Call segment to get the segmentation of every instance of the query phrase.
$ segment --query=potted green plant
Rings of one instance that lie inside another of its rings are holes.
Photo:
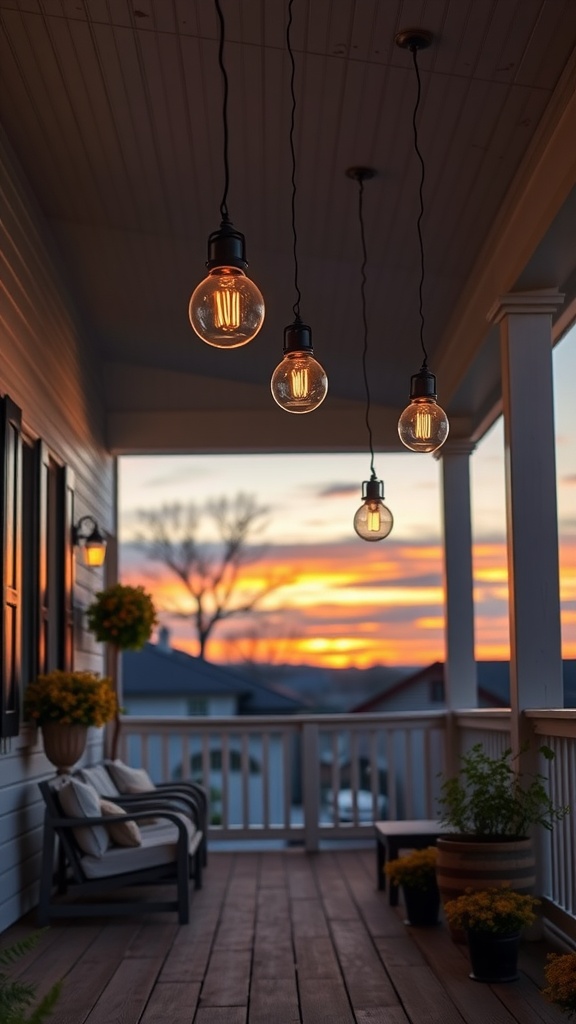
[[[539,825],[549,829],[568,812],[568,808],[556,806],[548,794],[545,777],[539,774],[523,775],[516,771],[510,748],[497,757],[488,756],[479,743],[461,758],[461,767],[457,774],[443,782],[439,802],[440,820],[447,833],[438,839],[437,878],[443,901],[461,894],[467,886],[474,888],[511,885],[518,891],[527,893],[532,891],[535,881],[535,864],[531,832],[533,826]],[[554,754],[543,746],[540,751],[550,760]]]
[[[545,970],[545,975],[547,986],[543,991],[543,995],[551,1002],[558,1006],[569,1018],[576,1016],[576,952],[563,953],[565,954],[553,953],[548,955]]]
[[[444,909],[449,926],[466,932],[472,970],[470,977],[479,981],[495,983],[517,980],[517,959],[522,929],[535,921],[534,907],[540,902],[530,895],[521,894],[509,888],[493,887],[485,890],[468,888],[464,894],[445,903]]]
[[[437,848],[432,846],[424,849],[416,850],[409,854],[389,861],[384,866],[385,873],[392,884],[402,887],[408,923],[412,925],[434,925],[438,923],[438,914],[440,902],[440,896],[436,880]]]
[[[27,687],[24,698],[24,713],[26,718],[42,728],[45,754],[57,768],[60,774],[69,771],[82,755],[85,747],[88,727],[100,727],[113,718],[117,710],[117,700],[110,678],[86,671],[71,671],[56,670],[39,676]]]

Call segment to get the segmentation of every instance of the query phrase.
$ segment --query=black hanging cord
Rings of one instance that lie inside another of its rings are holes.
[[[419,47],[414,44],[410,46],[417,82],[417,93],[412,120],[415,151],[420,163],[421,171],[419,190],[420,209],[417,221],[417,229],[419,242],[421,271],[419,287],[420,342],[423,353],[423,360],[422,369],[427,369],[428,354],[424,342],[424,327],[423,294],[425,275],[424,249],[421,225],[424,212],[423,192],[425,177],[425,164],[418,143],[417,114],[421,98],[421,81],[417,57]]]
[[[368,327],[366,293],[366,284],[367,248],[366,243],[363,210],[364,180],[360,172],[357,177],[359,187],[358,196],[358,213],[362,252],[361,275],[361,297],[363,332],[363,354],[362,361],[366,398],[365,420],[369,439],[371,479],[377,479],[374,464],[374,457],[373,436],[370,421],[371,399],[367,366],[368,344]]]
[[[292,185],[291,214],[293,240],[294,282],[296,297],[293,308],[296,323],[301,323],[300,309],[301,293],[299,286],[299,268],[297,252],[297,236],[295,207],[296,203],[296,160],[294,140],[296,105],[295,82],[295,62],[291,42],[291,32],[293,17],[293,0],[289,0],[288,9],[288,19],[286,33],[287,50],[291,64],[290,88],[291,92],[291,116],[289,137],[292,165],[291,181]]]
[[[223,101],[222,110],[223,132],[224,141],[223,146],[224,168],[224,188],[220,205],[221,218],[223,223],[230,223],[227,201],[229,186],[229,162],[228,151],[229,139],[228,116],[228,100],[229,88],[228,77],[223,58],[224,53],[225,27],[224,17],[221,6],[220,0],[214,0],[219,23],[219,39],[218,60],[223,80]]]

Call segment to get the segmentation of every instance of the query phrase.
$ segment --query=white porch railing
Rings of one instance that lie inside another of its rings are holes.
[[[436,818],[441,772],[456,770],[459,755],[479,741],[491,756],[497,756],[510,745],[510,712],[505,710],[480,709],[449,714],[444,712],[374,715],[340,715],[170,719],[124,718],[121,755],[134,765],[145,767],[156,781],[183,778],[200,779],[211,789],[211,838],[224,840],[273,839],[303,843],[309,850],[317,849],[320,839],[369,837],[374,819]],[[554,760],[541,760],[541,772],[548,780],[549,791],[554,803],[574,805],[574,810],[548,834],[540,830],[537,852],[547,923],[576,944],[576,710],[551,711],[535,710],[526,713],[540,742],[554,750]]]
[[[370,835],[370,825],[379,818],[435,817],[440,774],[444,767],[444,739],[445,715],[441,712],[398,715],[345,715],[206,718],[124,718],[122,728],[122,754],[132,765],[146,767],[154,780],[199,779],[210,789],[212,839],[273,838],[303,842],[308,849],[316,849],[321,837],[356,837]]]

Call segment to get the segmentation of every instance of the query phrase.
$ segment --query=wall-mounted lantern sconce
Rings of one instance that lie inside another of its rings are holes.
[[[91,515],[86,515],[81,518],[73,528],[73,544],[81,548],[84,563],[89,566],[102,566],[105,560],[107,543],[100,531],[96,521]],[[90,532],[86,531],[82,533],[82,526],[84,523],[91,524],[92,528]]]

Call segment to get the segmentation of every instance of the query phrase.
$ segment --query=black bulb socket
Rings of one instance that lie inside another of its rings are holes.
[[[230,221],[223,221],[219,229],[210,235],[208,241],[208,258],[205,266],[210,270],[220,267],[234,267],[246,271],[247,267],[245,237],[241,232],[236,230]]]
[[[421,368],[419,372],[411,377],[410,396],[411,400],[418,398],[429,398],[437,400],[436,379],[435,375],[425,368]]]
[[[284,354],[298,351],[313,352],[311,327],[299,321],[295,321],[284,329],[284,335],[283,348]]]
[[[384,496],[384,488],[383,481],[375,477],[374,477],[367,481],[363,481],[362,488],[362,500],[383,500]]]

